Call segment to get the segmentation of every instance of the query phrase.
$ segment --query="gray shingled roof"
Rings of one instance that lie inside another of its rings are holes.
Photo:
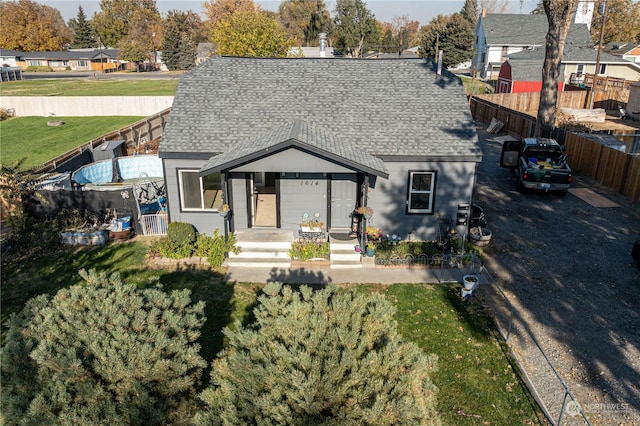
[[[253,139],[240,143],[232,150],[213,157],[200,169],[205,174],[230,168],[263,156],[268,153],[291,147],[295,147],[336,160],[348,166],[351,165],[360,171],[364,166],[370,173],[387,178],[388,173],[383,161],[364,152],[356,146],[345,142],[323,130],[301,120],[295,120]]]
[[[577,63],[595,63],[597,59],[597,49],[586,47],[566,46],[563,53],[562,63]],[[539,49],[527,50],[508,55],[510,62],[514,60],[534,60],[543,61],[545,57],[545,48],[537,48]],[[631,62],[605,52],[601,52],[600,61],[602,63],[610,63],[633,64]]]
[[[511,66],[512,72],[512,79],[519,81],[541,81],[542,77],[542,69],[545,57],[545,52],[543,48],[532,50],[527,50],[509,55],[508,61]],[[566,66],[567,63],[595,63],[597,58],[597,51],[592,48],[584,48],[569,46],[564,50],[562,62],[562,66]],[[636,64],[606,53],[601,51],[600,63],[605,64],[623,64],[636,69],[640,71],[640,65]]]
[[[500,46],[520,46],[531,45],[546,46],[545,37],[548,30],[548,23],[546,15],[504,14],[489,14],[480,18],[485,31],[486,41],[488,45]],[[571,27],[567,36],[566,45],[571,45],[585,47],[594,45],[586,24],[573,24]]]
[[[447,72],[436,76],[433,63],[414,59],[382,60],[336,59],[328,58],[297,58],[293,59],[214,57],[183,75],[180,80],[159,149],[162,158],[208,158],[244,146],[250,141],[259,141],[265,138],[273,142],[269,133],[299,119],[343,144],[345,152],[357,150],[383,159],[463,157],[480,162],[481,156],[477,135],[462,84],[458,78]],[[337,155],[337,146],[323,148]],[[327,136],[323,142],[335,140]]]
[[[89,49],[62,51],[49,51],[27,52],[22,55],[25,60],[32,59],[59,60],[69,60],[74,59],[79,60],[86,59],[84,60],[98,59],[102,56],[103,57],[117,58],[120,49],[95,49]]]

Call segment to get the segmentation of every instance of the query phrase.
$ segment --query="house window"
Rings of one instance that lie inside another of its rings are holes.
[[[436,176],[436,172],[434,171],[429,172],[419,171],[409,171],[409,182],[407,206],[407,213],[433,213],[434,209],[434,203]]]
[[[600,75],[605,75],[606,73],[607,68],[607,64],[600,64],[599,70],[598,73]]]
[[[501,56],[503,59],[507,57],[509,52],[508,46],[503,46],[501,52]]]
[[[220,173],[214,173],[201,178],[198,174],[198,171],[190,170],[179,170],[180,197],[182,210],[216,210],[223,204],[222,197],[222,192],[221,177]]]
[[[78,62],[78,66],[81,67],[87,67],[88,65],[87,61],[85,60],[79,60]]]

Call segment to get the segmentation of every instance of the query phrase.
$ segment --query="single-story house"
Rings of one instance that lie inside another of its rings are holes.
[[[544,48],[537,48],[509,55],[508,59],[501,65],[497,86],[497,93],[539,92],[542,85],[542,72],[545,56]],[[559,92],[564,90],[564,85],[584,81],[585,74],[594,74],[598,53],[596,49],[589,47],[580,47],[569,45],[564,48],[563,58],[561,62],[558,88]],[[640,65],[623,59],[605,52],[601,52],[598,64],[599,71],[598,75],[614,78],[635,81],[640,80]]]
[[[4,68],[12,68],[17,67],[19,62],[25,53],[21,51],[0,48],[0,65]]]
[[[124,61],[118,61],[119,49],[110,49],[106,48],[98,49],[91,48],[89,49],[76,49],[61,51],[51,51],[29,52],[23,54],[22,61],[19,65],[26,67],[33,66],[47,66],[55,70],[94,71],[105,71],[119,68]]]
[[[212,234],[215,229],[233,231],[260,228],[291,230],[296,234],[304,217],[323,221],[327,230],[350,229],[356,207],[369,206],[375,211],[370,223],[381,228],[384,234],[411,235],[419,239],[435,239],[441,215],[456,220],[459,211],[468,212],[472,202],[477,167],[482,158],[477,134],[461,81],[447,70],[439,75],[433,62],[420,59],[384,59],[378,60],[319,58],[261,58],[213,57],[181,76],[159,149],[165,175],[169,221],[191,222],[200,233]],[[230,205],[231,215],[224,217],[219,214],[224,203]],[[467,232],[461,220],[459,232]]]

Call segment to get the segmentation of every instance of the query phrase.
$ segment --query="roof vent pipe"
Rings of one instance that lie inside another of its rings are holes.
[[[443,55],[443,51],[439,49],[438,54],[437,71],[437,75],[441,75],[442,73],[442,67]]]
[[[326,33],[319,33],[319,43],[320,57],[325,57],[326,55]]]

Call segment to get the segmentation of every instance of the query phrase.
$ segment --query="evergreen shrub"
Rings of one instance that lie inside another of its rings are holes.
[[[227,252],[239,253],[239,249],[236,245],[235,237],[232,233],[226,241],[224,236],[219,234],[219,230],[215,229],[213,237],[205,235],[198,235],[194,249],[194,255],[202,257],[206,257],[208,262],[211,266],[218,267],[223,264]]]
[[[42,295],[30,300],[19,314],[11,316],[7,323],[8,329],[0,354],[2,386],[0,392],[4,424],[132,425],[189,424],[195,412],[196,385],[208,363],[199,355],[200,346],[196,343],[205,320],[203,302],[192,304],[189,290],[165,292],[158,288],[140,289],[133,285],[122,283],[118,275],[111,276],[81,271],[87,283],[61,290],[54,296]]]
[[[436,408],[436,387],[430,378],[436,368],[437,356],[424,354],[417,345],[403,340],[397,331],[394,306],[380,294],[361,294],[354,289],[340,292],[334,284],[316,291],[304,285],[299,290],[277,283],[270,283],[265,286],[254,311],[255,322],[245,327],[239,322],[223,330],[229,344],[212,364],[210,385],[199,395],[206,407],[196,415],[195,423],[199,425],[223,424],[364,425],[435,425],[441,423]]]
[[[192,224],[184,222],[173,222],[168,225],[167,230],[167,235],[177,246],[181,246],[195,243],[197,236],[197,232]]]

